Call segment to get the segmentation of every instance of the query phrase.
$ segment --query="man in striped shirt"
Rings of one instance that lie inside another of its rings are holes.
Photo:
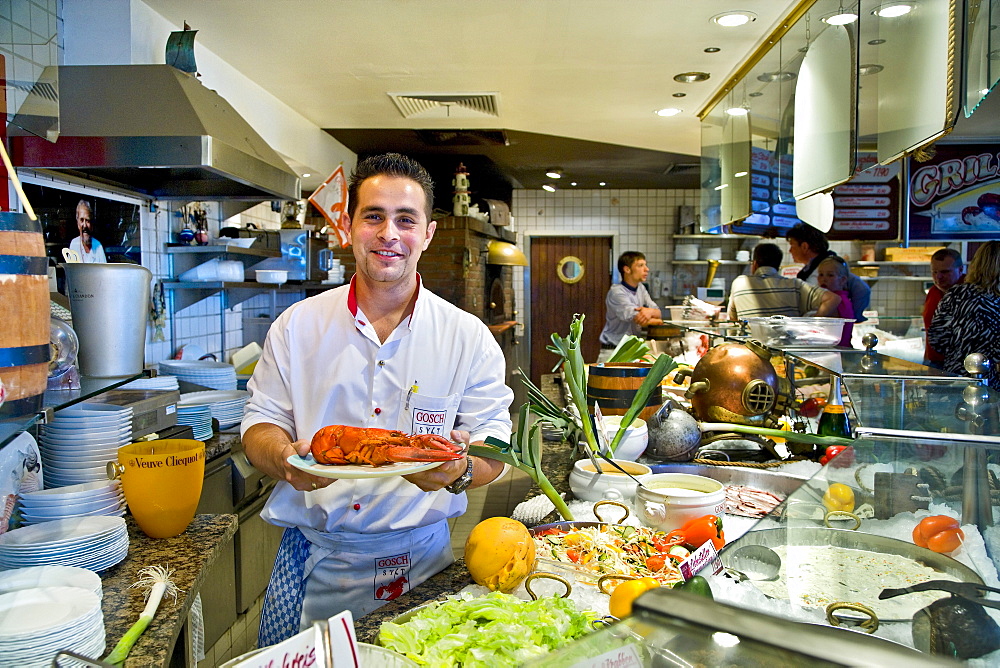
[[[738,276],[731,286],[728,313],[730,320],[777,315],[797,317],[815,311],[816,316],[836,316],[841,298],[834,293],[796,278],[787,278],[780,275],[779,270],[783,256],[781,249],[773,243],[761,243],[756,246],[753,252],[750,276]]]

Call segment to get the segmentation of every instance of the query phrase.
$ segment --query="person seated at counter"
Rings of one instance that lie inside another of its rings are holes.
[[[925,331],[929,331],[933,317],[942,298],[955,285],[964,281],[964,266],[961,254],[956,250],[949,248],[942,248],[932,254],[930,261],[933,283],[926,295],[922,313]],[[928,341],[925,342],[924,365],[941,369],[944,361],[943,355],[933,348]]]
[[[818,286],[835,293],[841,299],[835,316],[851,321],[844,324],[842,338],[838,345],[844,347],[851,347],[851,343],[855,314],[849,294],[846,290],[850,273],[846,263],[843,259],[837,256],[829,256],[821,261],[817,268]]]
[[[979,247],[969,265],[964,283],[952,286],[940,301],[926,336],[932,347],[943,355],[943,370],[962,375],[969,375],[964,368],[964,358],[971,353],[981,353],[991,362],[986,377],[992,388],[1000,387],[1000,241],[989,241]]]
[[[786,234],[790,254],[794,262],[806,265],[798,272],[797,277],[813,285],[819,285],[815,271],[821,261],[827,257],[837,257],[836,253],[829,248],[829,243],[823,232],[801,221],[788,230]],[[864,312],[870,306],[871,294],[870,286],[856,275],[849,272],[847,292],[849,292],[857,323],[865,321]]]
[[[247,387],[250,394],[241,428],[244,449],[253,466],[279,481],[261,514],[267,522],[286,527],[263,605],[259,638],[261,648],[285,640],[316,621],[350,610],[357,619],[415,587],[453,562],[447,521],[467,510],[466,489],[486,485],[503,473],[504,464],[467,455],[410,475],[345,479],[324,478],[289,464],[289,457],[309,455],[311,439],[323,426],[338,425],[396,430],[411,434],[436,434],[466,443],[481,443],[489,436],[510,441],[512,390],[505,385],[505,360],[500,347],[484,322],[427,290],[417,272],[417,263],[433,239],[436,223],[431,220],[434,186],[427,170],[408,157],[391,153],[365,159],[358,164],[349,183],[350,232],[357,269],[350,283],[294,304],[275,320],[265,340],[263,352]]]
[[[644,326],[662,324],[663,320],[660,308],[648,293],[644,284],[649,274],[649,268],[643,253],[635,251],[626,251],[618,258],[617,267],[622,278],[621,283],[611,286],[606,297],[606,323],[600,335],[601,351],[598,362],[606,361],[623,337],[630,335],[642,336]]]
[[[800,279],[782,277],[779,272],[783,256],[781,249],[773,243],[761,243],[754,248],[751,266],[751,275],[738,276],[732,283],[728,308],[728,319],[735,321],[751,317],[767,317],[775,315],[798,317],[815,310],[818,316],[835,316],[841,299],[837,295],[821,287],[811,285]]]

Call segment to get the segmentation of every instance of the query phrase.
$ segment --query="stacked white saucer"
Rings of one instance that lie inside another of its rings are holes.
[[[120,562],[128,553],[129,542],[125,519],[118,517],[95,516],[51,521],[12,530],[0,536],[0,569],[18,568],[50,564],[75,566],[96,571],[101,571]]]
[[[117,389],[128,390],[148,390],[169,391],[178,389],[178,377],[173,375],[163,375],[150,378],[140,378],[123,385]]]
[[[27,589],[62,586],[83,588],[95,593],[99,598],[103,598],[103,589],[101,577],[92,570],[77,567],[58,565],[44,565],[9,570],[0,572],[0,594]]]
[[[197,440],[204,441],[212,437],[213,433],[211,405],[195,404],[193,405],[178,405],[177,410],[177,424],[191,426],[193,431],[193,437]]]
[[[57,412],[55,420],[40,427],[39,442],[46,487],[52,488],[107,479],[106,467],[107,462],[116,460],[118,448],[132,442],[132,408],[103,404],[80,404]]]
[[[219,390],[235,390],[237,383],[235,367],[231,364],[224,363],[207,360],[165,360],[158,363],[160,374],[177,376],[181,380]]]
[[[58,651],[68,650],[86,657],[101,657],[106,649],[104,623],[100,598],[92,591],[77,587],[54,586],[20,590],[0,595],[0,665],[26,668],[51,666]]]
[[[86,483],[43,490],[21,495],[19,509],[22,525],[28,525],[57,520],[90,516],[123,516],[126,509],[125,499],[119,481],[100,480]]]
[[[181,394],[178,404],[178,409],[191,406],[206,405],[210,407],[212,416],[219,422],[220,429],[227,429],[240,423],[243,417],[245,404],[249,398],[249,392],[242,390],[235,390],[223,391],[217,390]]]

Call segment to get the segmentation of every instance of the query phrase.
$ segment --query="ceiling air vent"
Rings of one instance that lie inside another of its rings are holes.
[[[700,163],[695,162],[693,163],[669,163],[662,173],[664,175],[672,174],[676,175],[683,174],[688,174],[700,171],[701,166]]]
[[[505,146],[510,145],[504,130],[488,130],[419,130],[415,131],[417,135],[426,145],[438,147],[451,146]]]
[[[484,116],[499,117],[499,94],[494,91],[484,93],[388,93],[404,118],[478,118]]]

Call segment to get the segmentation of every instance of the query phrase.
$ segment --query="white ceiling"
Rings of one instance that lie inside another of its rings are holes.
[[[696,160],[701,148],[696,113],[796,2],[789,0],[144,0],[151,8],[178,26],[185,22],[198,31],[195,47],[204,46],[321,128],[338,137],[337,130],[485,129],[510,131],[523,144],[535,134],[606,144],[610,161],[614,145],[641,149],[625,161],[663,154],[663,165]],[[404,118],[390,98],[389,93],[497,93],[500,115]],[[713,15],[738,9],[754,11],[758,20],[746,26],[725,29],[710,21]],[[692,84],[675,83],[673,75],[687,71],[706,71],[712,76],[707,82]],[[684,112],[672,118],[656,117],[654,109],[677,106]],[[341,140],[355,151],[363,144],[357,131]],[[517,186],[538,187],[523,170]],[[561,147],[571,152],[589,145],[570,142]],[[536,161],[559,159],[559,152],[536,157]],[[707,47],[719,47],[718,53],[705,53]]]

